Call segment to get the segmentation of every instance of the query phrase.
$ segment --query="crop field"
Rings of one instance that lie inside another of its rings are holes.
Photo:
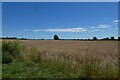
[[[34,41],[31,40],[27,41],[20,41],[26,46],[33,46],[37,48],[41,51],[42,51],[46,54],[51,55],[57,55],[57,54],[62,56],[63,55],[71,55],[72,59],[74,55],[75,58],[75,56],[80,58],[81,57],[84,55],[88,55],[95,56],[93,55],[97,56],[102,57],[108,58],[107,57],[111,58],[115,58],[117,56],[118,52],[118,42],[116,41],[68,41],[54,40],[48,41],[50,40],[45,40],[41,41],[43,40],[39,41],[40,40],[36,41],[38,40]]]
[[[58,59],[58,58],[62,59],[62,58],[66,60],[69,60],[77,62],[81,61],[80,62],[85,60],[85,57],[89,57],[90,58],[95,59],[100,62],[103,63],[104,61],[104,63],[111,60],[116,61],[117,61],[118,53],[118,42],[116,41],[22,41],[24,45],[29,46],[33,46],[37,47],[46,58],[54,58]]]
[[[21,40],[19,41],[11,41],[10,43],[15,45],[15,48],[11,48],[16,50],[16,52],[12,50],[11,53],[12,56],[10,62],[6,61],[6,57],[5,56],[5,61],[3,65],[3,72],[2,77],[5,78],[26,78],[30,77],[35,78],[118,78],[118,41],[84,41],[64,40]],[[9,55],[7,51],[6,53],[6,50],[3,50],[3,54],[5,54],[5,53]],[[6,45],[5,46],[3,42],[3,49],[6,48]],[[6,41],[5,43],[6,44],[9,41]],[[16,55],[12,54],[15,52]],[[19,45],[20,43],[20,46],[16,46],[16,45]]]

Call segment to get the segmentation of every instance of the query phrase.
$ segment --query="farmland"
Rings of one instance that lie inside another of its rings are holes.
[[[22,48],[20,47],[15,50],[20,52],[21,53],[16,53],[17,55],[18,56],[14,55],[13,61],[7,64],[3,64],[3,78],[26,78],[30,77],[35,78],[117,78],[118,76],[118,41],[83,41],[65,40],[19,40],[21,41],[17,41],[22,45]],[[3,51],[3,54],[8,53]],[[10,41],[13,42],[12,45],[14,42],[14,41]]]

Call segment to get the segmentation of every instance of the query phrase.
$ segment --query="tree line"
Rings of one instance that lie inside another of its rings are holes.
[[[111,38],[108,37],[101,39],[96,38],[98,37],[93,37],[93,39],[87,38],[89,39],[61,39],[56,35],[54,35],[54,40],[120,40],[120,37],[117,38],[119,39],[115,39],[114,36],[109,37]]]
[[[114,36],[102,38],[103,39],[99,39],[96,37],[91,38],[93,39],[87,38],[89,39],[60,39],[58,35],[54,35],[53,39],[31,39],[23,38],[11,37],[3,37],[0,39],[11,39],[24,40],[89,40],[87,41],[94,40],[116,40],[120,41],[120,37],[117,38],[119,39],[115,39]]]
[[[18,39],[23,40],[27,40],[27,38],[23,38],[11,37],[3,37],[0,39]]]

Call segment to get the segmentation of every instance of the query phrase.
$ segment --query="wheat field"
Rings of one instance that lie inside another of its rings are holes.
[[[43,52],[46,57],[49,56],[49,57],[52,56],[63,57],[74,59],[81,59],[81,58],[86,56],[93,57],[98,59],[100,58],[101,60],[99,61],[103,60],[103,61],[107,59],[115,59],[115,61],[118,56],[118,41],[77,41],[67,40],[69,41],[65,40],[67,41],[57,40],[28,40],[28,41],[26,40],[24,41],[20,41],[26,46],[33,46],[37,48],[42,52]]]
[[[116,67],[118,67],[118,41],[75,41],[70,40],[66,41],[58,40],[39,40],[33,41],[35,40],[30,40],[28,41],[22,41],[23,44],[27,46],[33,46],[37,47],[45,58],[52,59],[54,60],[59,59],[67,62],[71,62],[76,65],[81,64],[85,62],[86,58],[88,59],[88,63],[90,59],[93,63],[94,64],[99,63],[102,67],[107,64],[111,64],[115,66]]]
[[[29,72],[25,77],[42,77],[44,76],[46,78],[55,77],[60,78],[58,77],[67,78],[71,78],[69,77],[76,78],[114,78],[118,78],[118,57],[119,59],[118,52],[118,41],[84,41],[66,40],[19,40],[22,44],[23,45],[27,47],[22,51],[24,51],[20,56],[18,62],[16,62],[10,65],[9,66],[9,63],[7,67],[3,67],[6,72],[4,72],[4,77],[5,77],[9,76],[6,74],[8,74],[7,70],[12,71],[8,68],[12,65],[14,65],[16,66],[21,63],[25,63],[24,64],[25,67],[21,68],[24,70],[26,66],[27,69],[25,69]],[[32,69],[31,74],[30,74],[29,68],[27,68],[29,64],[31,68],[30,69]],[[21,72],[16,74],[17,75],[26,74]],[[30,49],[26,49],[29,48],[32,47],[34,47]],[[35,61],[33,65],[32,61]],[[32,76],[32,73],[34,73],[34,76]],[[12,76],[14,75],[10,74],[8,75]],[[39,52],[35,51],[38,50]],[[17,59],[18,58],[14,59],[17,60]],[[25,47],[21,48],[22,49]],[[4,66],[6,66],[5,64]],[[46,71],[47,69],[47,73]],[[41,72],[42,71],[44,72]]]

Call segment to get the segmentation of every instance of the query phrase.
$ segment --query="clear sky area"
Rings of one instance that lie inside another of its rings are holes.
[[[116,38],[118,37],[118,21],[119,23],[118,16],[118,3],[116,2],[3,2],[2,5],[2,36],[5,37],[21,37],[33,39],[52,39],[55,34],[57,34],[60,38],[65,39],[78,39],[93,38],[94,36],[98,38],[110,37],[113,36]]]

